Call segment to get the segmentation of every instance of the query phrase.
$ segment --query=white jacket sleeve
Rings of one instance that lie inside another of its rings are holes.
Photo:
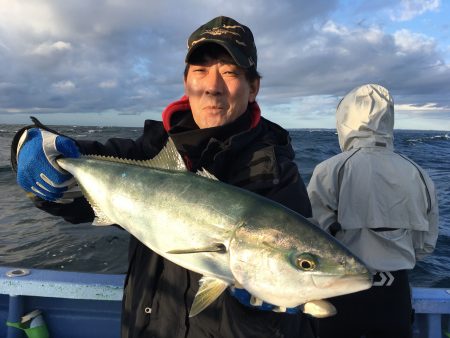
[[[427,232],[419,233],[415,233],[414,243],[415,253],[418,260],[422,259],[433,252],[435,248],[438,236],[439,226],[439,218],[438,203],[437,194],[435,189],[434,184],[430,177],[423,171],[421,171],[430,196],[430,210],[428,213],[429,230]]]
[[[322,229],[327,230],[333,223],[337,222],[338,195],[337,188],[337,173],[333,173],[333,172],[337,166],[331,164],[333,158],[318,164],[313,172],[313,173],[307,188],[312,207],[313,219]]]

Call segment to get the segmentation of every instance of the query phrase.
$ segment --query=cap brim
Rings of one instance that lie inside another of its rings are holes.
[[[205,39],[195,44],[195,45],[190,48],[186,56],[185,61],[187,63],[189,63],[189,59],[195,50],[199,47],[209,43],[217,44],[221,46],[226,49],[238,66],[244,68],[248,68],[252,66],[249,60],[239,49],[229,45],[220,40],[210,39]]]

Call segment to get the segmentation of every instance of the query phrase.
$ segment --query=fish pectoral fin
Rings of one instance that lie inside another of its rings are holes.
[[[199,313],[218,298],[228,286],[228,284],[222,280],[216,278],[203,276],[200,280],[200,287],[194,299],[189,315],[189,317],[193,317]]]
[[[188,254],[197,253],[212,252],[225,253],[227,250],[224,244],[220,243],[215,243],[209,246],[194,248],[180,249],[176,249],[168,251],[166,252],[169,254]]]
[[[314,317],[319,318],[324,318],[336,315],[337,311],[333,304],[325,300],[314,300],[301,305],[300,307],[303,313],[308,314]]]

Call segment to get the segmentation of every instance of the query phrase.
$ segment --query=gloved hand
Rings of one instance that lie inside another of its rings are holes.
[[[260,310],[278,312],[282,312],[292,314],[296,314],[300,312],[300,309],[296,307],[294,308],[284,308],[265,302],[258,298],[252,295],[246,290],[239,285],[234,286],[229,288],[231,294],[242,304],[246,306],[254,308]]]
[[[21,137],[17,149],[17,182],[26,191],[31,192],[37,196],[49,201],[62,202],[68,202],[67,198],[71,198],[76,197],[67,195],[68,189],[76,185],[75,180],[73,176],[59,167],[56,161],[57,157],[79,157],[80,153],[75,142],[67,137],[61,136],[39,128],[33,128],[25,131]],[[76,191],[75,195],[82,195]]]

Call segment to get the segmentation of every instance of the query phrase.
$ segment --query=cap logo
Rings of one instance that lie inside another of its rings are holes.
[[[191,42],[191,47],[198,43],[199,42],[206,39],[205,37],[202,38]],[[189,49],[189,44],[188,47]]]
[[[245,30],[242,26],[236,25],[231,26],[223,25],[223,28],[228,29],[242,29],[243,32],[245,32]]]
[[[222,27],[215,27],[211,29],[206,30],[200,35],[206,35],[219,36],[229,34],[240,37],[240,33],[234,32],[228,29],[235,29],[239,28],[243,30],[245,32],[244,28],[240,26],[229,26],[223,25],[223,29]],[[206,39],[206,37],[202,37],[202,38],[192,41],[190,44],[191,47],[198,43],[199,42]],[[244,42],[236,40],[235,41],[236,43],[246,47],[247,46]]]
[[[225,28],[227,27],[222,28],[218,27],[216,27],[209,30],[205,30],[202,34],[203,35],[208,34],[216,36],[219,35],[230,34],[238,36],[240,36],[240,34],[236,32],[231,31],[227,29]]]

